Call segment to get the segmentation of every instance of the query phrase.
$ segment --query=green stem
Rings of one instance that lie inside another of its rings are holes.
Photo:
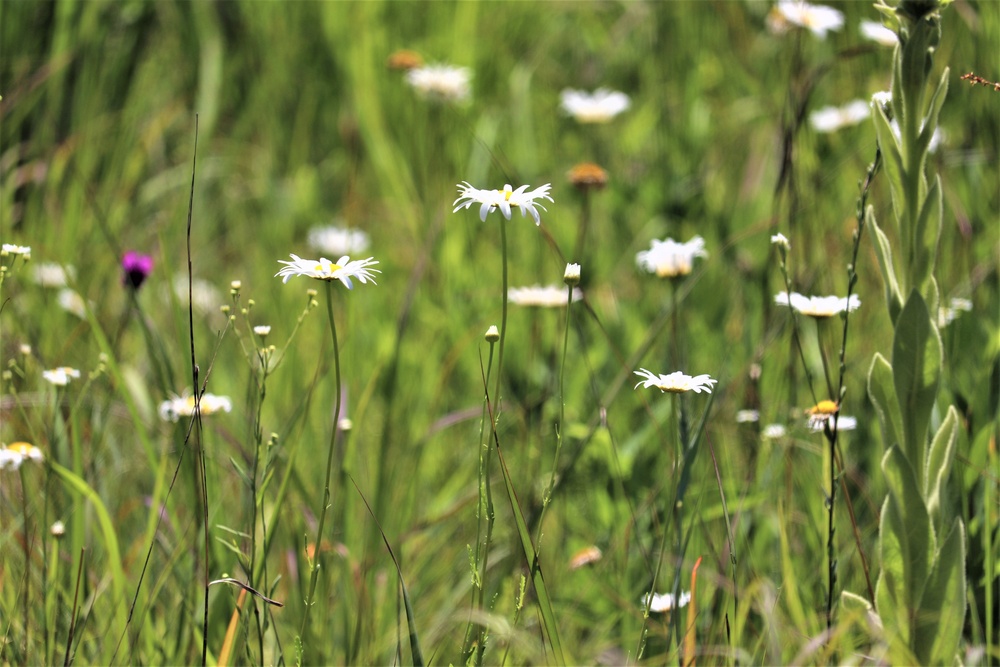
[[[304,638],[311,609],[315,602],[315,590],[317,585],[319,569],[319,559],[321,552],[321,541],[327,512],[331,496],[330,483],[335,455],[335,447],[341,403],[341,370],[339,356],[339,346],[338,342],[332,302],[333,284],[331,280],[327,284],[326,297],[327,311],[330,325],[333,347],[335,370],[335,391],[334,414],[328,453],[323,502],[320,514],[311,567],[311,574],[308,594],[299,636]]]
[[[497,362],[497,372],[493,395],[493,400],[497,407],[493,412],[493,419],[498,421],[500,412],[500,391],[502,378],[503,358],[505,343],[508,303],[508,265],[506,220],[501,214],[500,221],[502,256],[502,310]]]

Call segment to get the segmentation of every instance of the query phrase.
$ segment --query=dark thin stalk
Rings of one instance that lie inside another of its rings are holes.
[[[82,578],[85,548],[81,548],[75,587],[74,596],[71,614],[65,654],[63,663],[64,667],[69,667],[71,651],[76,627],[76,622],[79,598],[80,586]]]

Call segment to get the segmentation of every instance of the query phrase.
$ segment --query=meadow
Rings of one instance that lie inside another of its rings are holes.
[[[843,22],[825,31],[758,0],[639,2],[194,2],[123,0],[0,3],[0,439],[0,664],[784,664],[951,662],[1000,665],[1000,172],[999,2],[958,0],[940,9],[940,37],[914,75],[897,48],[866,36],[862,21],[893,23],[868,1],[833,3]],[[908,110],[895,140],[928,177],[900,177],[887,120],[905,101],[871,102],[875,92],[927,89],[919,120]],[[883,265],[888,251],[918,277],[896,302]],[[907,231],[907,205],[929,199],[941,231]],[[625,94],[582,112],[564,92],[603,89]],[[837,297],[830,313],[811,313],[790,294]],[[906,10],[936,13],[936,1],[900,0]],[[929,581],[925,597],[891,597]],[[422,74],[419,63],[467,68]],[[916,134],[939,125],[930,145]]]

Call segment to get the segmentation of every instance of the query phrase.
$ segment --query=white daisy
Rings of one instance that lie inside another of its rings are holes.
[[[862,36],[881,45],[891,47],[898,43],[898,35],[892,30],[879,22],[867,20],[860,21],[860,32]]]
[[[77,379],[81,377],[80,371],[76,369],[68,367],[57,368],[43,371],[42,375],[45,380],[56,386],[67,386],[72,379]]]
[[[0,470],[8,468],[14,471],[18,470],[23,462],[30,460],[40,464],[44,459],[44,455],[40,449],[26,442],[15,442],[7,446],[0,447]]]
[[[791,307],[801,314],[818,319],[828,318],[845,311],[852,312],[860,306],[861,302],[857,295],[851,295],[850,300],[834,296],[818,297],[808,297],[793,292],[790,297],[786,292],[781,292],[775,296],[775,304]]]
[[[581,277],[581,268],[579,263],[567,263],[564,273],[564,283],[569,286],[574,286],[580,283]]]
[[[775,10],[780,17],[791,24],[808,29],[819,38],[824,39],[828,31],[841,29],[845,23],[843,13],[835,9],[821,5],[815,5],[799,0],[780,0],[775,7]]]
[[[480,219],[485,222],[487,214],[498,208],[506,219],[510,220],[512,207],[520,208],[523,217],[530,213],[536,225],[540,225],[540,216],[536,207],[548,210],[535,199],[546,199],[551,202],[555,201],[548,195],[552,184],[546,184],[528,192],[528,185],[522,185],[516,190],[512,190],[510,184],[505,184],[504,190],[481,190],[464,181],[458,185],[459,191],[459,196],[453,203],[455,213],[462,208],[468,209],[474,204],[480,204]]]
[[[869,103],[862,100],[855,100],[841,107],[827,106],[812,112],[809,118],[810,123],[815,131],[823,133],[831,133],[843,128],[858,124],[869,118],[871,113]]]
[[[563,110],[581,123],[607,123],[617,115],[628,109],[630,105],[630,98],[624,93],[603,88],[599,88],[591,94],[584,91],[569,89],[563,90],[561,94],[561,105]]]
[[[348,256],[343,256],[335,263],[325,258],[317,260],[303,259],[294,254],[290,254],[293,261],[278,260],[285,265],[275,276],[282,276],[285,284],[292,276],[304,276],[326,281],[338,280],[349,289],[353,288],[352,278],[357,278],[363,285],[369,281],[376,284],[373,273],[380,273],[380,270],[368,268],[379,263],[370,257],[366,259],[351,261]]]
[[[782,437],[786,434],[786,429],[784,425],[780,424],[769,424],[762,429],[761,436],[767,439],[778,439]]]
[[[633,373],[645,379],[636,384],[634,389],[641,385],[645,388],[656,387],[662,392],[677,393],[683,393],[688,391],[712,393],[712,385],[718,382],[707,374],[695,376],[689,376],[679,371],[666,375],[657,375],[646,369],[641,369]]]
[[[159,416],[165,421],[177,422],[182,417],[189,417],[195,414],[195,397],[191,395],[184,395],[171,398],[162,402],[159,407]],[[212,414],[220,411],[231,412],[232,408],[231,400],[227,397],[206,393],[200,399],[200,411],[203,416]]]
[[[254,333],[262,338],[268,336],[271,330],[271,326],[267,325],[259,325],[253,327]]]
[[[690,592],[681,592],[675,605],[675,599],[672,593],[661,594],[651,593],[643,596],[642,601],[643,607],[648,606],[651,612],[662,613],[673,609],[685,607],[690,602],[691,598]]]
[[[411,69],[406,74],[406,81],[422,96],[433,100],[458,102],[466,100],[469,96],[471,72],[468,68],[440,64],[436,65],[428,65]]]
[[[832,430],[834,423],[834,416],[824,416],[818,418],[810,417],[808,424],[811,431],[816,432],[823,432],[827,422]],[[837,427],[838,431],[848,431],[857,429],[857,419],[850,416],[841,415],[837,419]]]
[[[508,289],[508,301],[513,304],[525,306],[548,307],[562,307],[567,305],[567,295],[565,287],[552,285],[543,287],[536,285],[530,287],[512,288]],[[582,293],[577,287],[572,290],[572,299],[575,303],[582,298]]]
[[[25,259],[30,259],[31,250],[30,246],[21,246],[14,244],[4,243],[0,249],[0,256],[15,255],[19,255],[24,256]]]
[[[308,242],[310,246],[320,252],[338,256],[345,255],[359,254],[364,252],[368,249],[370,241],[368,234],[361,230],[333,226],[313,227],[308,234]]]
[[[708,253],[704,249],[704,241],[700,236],[696,236],[686,243],[679,243],[669,238],[663,241],[653,240],[650,249],[637,253],[636,258],[638,265],[645,270],[660,277],[673,278],[687,275],[692,272],[694,257],[708,257]]]

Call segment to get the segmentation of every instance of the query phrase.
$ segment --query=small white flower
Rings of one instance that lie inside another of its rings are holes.
[[[159,416],[165,421],[177,422],[182,417],[189,417],[195,414],[195,397],[191,395],[184,395],[171,398],[162,402],[159,407]],[[231,412],[232,408],[231,400],[227,397],[206,393],[200,399],[200,411],[203,416],[212,414],[220,411]]]
[[[770,242],[775,245],[780,247],[787,251],[790,250],[790,243],[788,239],[783,234],[779,233],[770,237]]]
[[[525,306],[548,307],[562,307],[567,305],[567,292],[565,287],[555,286],[540,286],[536,285],[530,287],[512,288],[508,289],[508,301],[513,304]],[[577,287],[572,290],[572,299],[575,303],[582,298],[582,293]]]
[[[462,208],[468,209],[474,204],[480,204],[480,219],[485,222],[487,214],[498,208],[506,219],[510,220],[512,207],[520,208],[523,217],[530,213],[536,225],[540,225],[540,216],[536,207],[548,210],[535,199],[546,199],[550,202],[554,201],[549,194],[552,184],[546,184],[528,192],[528,185],[522,185],[516,190],[512,190],[511,185],[505,184],[503,190],[481,190],[464,181],[458,185],[459,191],[459,196],[453,203],[455,213]]]
[[[469,96],[471,72],[468,68],[439,64],[410,69],[406,75],[406,81],[422,96],[433,100],[458,102],[466,100]]]
[[[353,288],[352,278],[357,278],[363,285],[369,281],[373,284],[377,284],[374,278],[374,273],[380,273],[380,270],[368,268],[379,263],[371,257],[363,260],[350,261],[349,256],[343,256],[335,263],[325,258],[317,260],[303,259],[294,254],[290,254],[293,261],[278,260],[282,264],[286,264],[275,276],[282,276],[285,284],[292,276],[303,276],[326,281],[338,280],[349,289]]]
[[[360,229],[351,229],[335,226],[313,227],[308,234],[308,244],[317,251],[337,256],[359,254],[364,252],[368,249],[370,242],[369,235]]]
[[[810,430],[814,432],[823,432],[827,422],[832,430],[834,423],[834,416],[821,415],[816,417],[810,417],[808,422]],[[846,431],[855,430],[857,426],[857,418],[842,415],[837,418],[837,427],[838,431]]]
[[[238,291],[242,288],[242,284],[240,280],[234,280],[230,282],[230,287],[232,291]]]
[[[671,278],[688,275],[692,270],[694,257],[708,257],[708,253],[704,249],[704,240],[698,235],[685,243],[679,243],[669,238],[663,241],[653,240],[650,249],[637,253],[636,258],[638,265],[643,269],[660,277]]]
[[[498,329],[496,325],[491,325],[485,334],[486,341],[491,342],[497,342],[500,338],[500,334]]]
[[[762,437],[769,439],[778,439],[782,437],[786,434],[786,429],[784,425],[780,424],[770,424],[765,426],[761,433]]]
[[[757,410],[746,409],[736,412],[736,423],[754,423],[759,421],[759,413]]]
[[[846,311],[852,312],[860,306],[861,302],[857,295],[851,295],[850,300],[834,296],[818,297],[808,297],[793,292],[790,297],[786,292],[781,292],[775,296],[775,304],[791,307],[801,314],[818,319],[827,318]]]
[[[691,598],[690,592],[680,592],[679,599],[675,605],[675,596],[671,593],[662,594],[652,593],[643,596],[642,601],[643,606],[648,606],[651,612],[661,613],[677,608],[685,607],[690,602]]]
[[[69,288],[62,288],[57,295],[57,302],[62,309],[82,319],[86,319],[86,303],[81,295],[75,291]]]
[[[815,5],[799,0],[780,0],[775,7],[777,14],[787,22],[797,26],[809,29],[812,33],[821,39],[825,39],[827,32],[831,30],[838,30],[844,26],[844,18],[841,11],[822,5]]]
[[[14,442],[14,443],[0,447],[0,470],[8,468],[14,471],[18,470],[23,462],[30,460],[40,464],[44,459],[44,455],[40,449],[26,442]]]
[[[581,275],[581,268],[579,264],[573,263],[567,263],[564,273],[564,283],[569,286],[574,286],[580,283]]]
[[[48,262],[43,262],[33,266],[33,276],[34,280],[38,285],[48,288],[59,288],[66,287],[69,281],[75,279],[76,275],[76,271],[74,267],[69,265],[65,266],[56,263]]]
[[[45,380],[56,386],[67,386],[71,380],[80,378],[81,374],[79,370],[68,367],[57,368],[43,371],[42,375]]]
[[[868,103],[862,100],[855,100],[841,107],[826,106],[811,113],[809,119],[814,130],[823,133],[829,133],[834,132],[842,128],[852,126],[862,122],[870,117],[871,111]]]
[[[60,538],[65,534],[65,524],[61,521],[56,521],[51,525],[50,529],[50,533],[53,537]]]
[[[970,312],[972,309],[972,301],[962,298],[952,298],[949,303],[949,306],[943,306],[939,308],[938,324],[939,328],[945,327],[959,317],[962,312]]]
[[[30,246],[21,246],[14,244],[4,243],[0,249],[0,255],[4,256],[11,255],[22,255],[26,259],[30,259],[31,250]]]
[[[867,20],[860,21],[860,32],[862,36],[881,45],[891,47],[898,43],[898,37],[896,33],[879,22]]]
[[[636,384],[634,389],[641,385],[645,388],[656,387],[662,392],[677,393],[683,393],[688,391],[712,393],[712,385],[718,382],[707,374],[695,376],[689,376],[679,371],[666,375],[657,375],[646,369],[641,369],[633,373],[645,379]]]
[[[255,334],[263,338],[270,334],[271,328],[269,325],[260,325],[252,327]]]
[[[603,88],[599,88],[591,94],[585,91],[569,89],[563,90],[561,94],[561,105],[563,110],[581,123],[606,123],[630,107],[630,98],[624,93]]]

